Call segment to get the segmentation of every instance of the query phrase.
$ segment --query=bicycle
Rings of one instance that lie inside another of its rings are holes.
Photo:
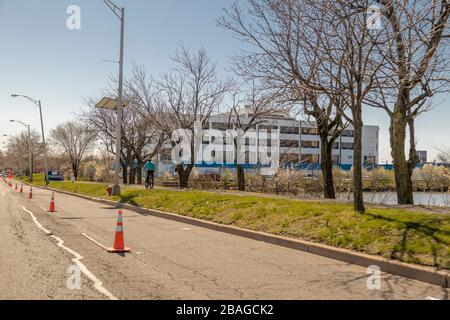
[[[147,174],[145,184],[145,188],[148,189],[153,189],[154,187],[154,173],[152,171],[148,171]]]

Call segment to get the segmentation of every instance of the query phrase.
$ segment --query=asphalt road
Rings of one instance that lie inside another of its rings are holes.
[[[368,275],[365,268],[314,255],[269,244],[124,210],[125,244],[132,249],[132,253],[121,255],[108,253],[101,246],[112,246],[116,227],[117,209],[64,194],[56,194],[56,213],[46,213],[51,197],[51,191],[33,188],[33,200],[27,200],[28,186],[21,195],[0,181],[0,299],[424,299],[431,297],[438,299],[449,299],[449,290],[410,279],[383,273],[380,290],[368,290],[367,285]],[[76,275],[73,270],[81,270],[81,283],[79,288],[73,287],[73,280]]]

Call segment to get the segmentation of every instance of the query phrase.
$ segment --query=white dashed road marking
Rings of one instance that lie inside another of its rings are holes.
[[[23,206],[22,209],[30,215],[34,222],[38,227],[40,229],[49,236],[57,241],[56,245],[68,252],[74,256],[72,260],[80,269],[82,273],[84,273],[94,284],[94,288],[98,291],[103,294],[111,300],[118,300],[114,295],[104,288],[101,281],[90,271],[88,269],[81,261],[84,258],[80,254],[73,250],[65,246],[64,245],[64,241],[60,238],[52,234],[52,232],[43,227],[32,212],[28,210]]]
[[[80,234],[86,238],[100,247],[106,250],[107,250],[106,246],[102,245],[102,244],[91,237],[84,233],[82,233]]]

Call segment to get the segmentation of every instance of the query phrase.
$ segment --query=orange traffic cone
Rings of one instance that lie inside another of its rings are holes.
[[[119,210],[115,238],[114,244],[113,248],[108,248],[107,251],[111,253],[122,253],[128,252],[132,251],[128,248],[124,246],[123,225],[122,210]]]
[[[18,192],[23,193],[23,184],[21,184],[20,191]]]
[[[28,199],[32,200],[31,199],[33,198],[32,193],[32,187],[30,187],[29,196],[28,194]]]
[[[55,207],[54,193],[52,193],[52,199],[51,197],[50,207],[48,211],[49,212],[56,212]]]

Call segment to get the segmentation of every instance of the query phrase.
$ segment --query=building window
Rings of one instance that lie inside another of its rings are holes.
[[[160,155],[160,160],[163,161],[169,161],[173,160],[171,158],[171,149],[162,149],[160,152],[159,157]]]
[[[284,126],[280,127],[280,133],[283,134],[294,134],[298,135],[300,131],[299,128],[300,127],[287,127]]]
[[[227,123],[219,122],[213,122],[212,125],[212,129],[220,130],[224,130],[228,129],[228,125]]]
[[[333,145],[333,147],[331,148],[335,149],[339,149],[339,142],[334,142]]]
[[[270,139],[259,139],[259,146],[263,146],[270,147],[272,146],[272,140]],[[264,143],[265,141],[265,145]]]
[[[375,164],[376,160],[376,157],[374,156],[364,156],[364,164],[365,166],[370,165],[371,165]]]
[[[299,146],[299,141],[297,140],[280,140],[280,147],[291,148],[298,148]]]
[[[270,132],[274,131],[278,130],[278,126],[272,126],[264,125],[260,125],[259,128],[259,130],[266,130],[267,133],[272,133]]]
[[[318,133],[319,135],[318,128],[314,128],[302,127],[302,134],[305,135],[318,135]]]
[[[341,143],[341,149],[346,150],[353,150],[354,148],[353,143],[343,143],[345,142]]]
[[[315,154],[302,154],[301,157],[301,162],[304,163],[310,163],[312,164],[319,163],[320,158],[319,155]]]
[[[354,137],[354,131],[352,130],[343,130],[341,135],[344,137]]]
[[[292,163],[297,164],[299,161],[299,155],[294,153],[283,153],[285,154],[280,154],[280,164],[287,164]]]
[[[338,155],[332,155],[332,163],[335,164],[340,164],[340,156]]]
[[[320,148],[320,142],[318,141],[302,141],[301,144],[302,148],[312,148],[316,149]]]

